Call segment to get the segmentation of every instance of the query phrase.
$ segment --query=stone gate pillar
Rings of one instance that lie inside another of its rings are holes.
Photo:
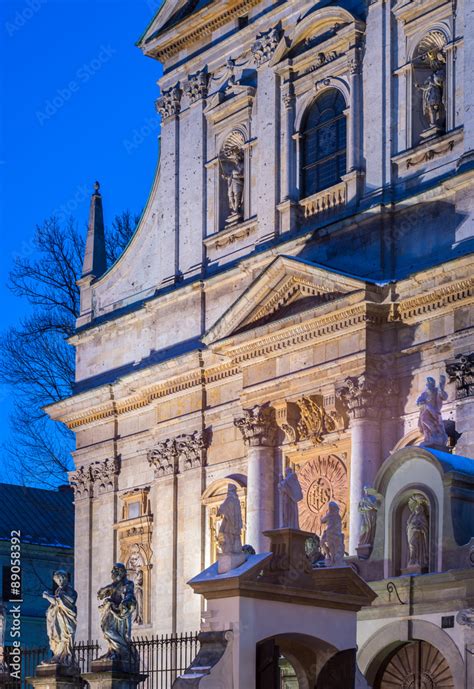
[[[358,508],[364,485],[373,486],[376,474],[383,460],[381,449],[380,421],[383,407],[386,403],[383,397],[384,385],[379,381],[363,374],[358,376],[347,378],[344,385],[338,392],[339,396],[345,405],[350,419],[351,441],[350,492],[349,547],[349,555],[355,555],[360,533],[360,515]]]
[[[275,470],[275,447],[278,429],[276,425],[274,409],[266,405],[256,405],[250,409],[244,409],[244,416],[235,420],[235,424],[241,431],[248,450],[247,507],[247,542],[254,547],[257,553],[267,551],[269,547],[269,539],[263,535],[263,532],[274,528],[275,516],[275,508],[274,501],[276,477]]]

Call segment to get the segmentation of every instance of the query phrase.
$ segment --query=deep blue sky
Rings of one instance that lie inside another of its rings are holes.
[[[158,94],[156,82],[161,73],[160,64],[143,56],[135,44],[161,3],[157,0],[0,0],[0,71],[1,81],[0,144],[1,204],[0,208],[1,238],[0,265],[1,329],[14,324],[22,312],[22,303],[8,292],[5,283],[15,255],[29,252],[35,225],[55,213],[61,217],[71,213],[82,227],[87,221],[89,197],[96,179],[100,181],[106,222],[126,208],[137,214],[143,209],[152,181],[157,155],[158,120],[154,110],[154,101]],[[0,444],[8,436],[8,395],[0,390]]]

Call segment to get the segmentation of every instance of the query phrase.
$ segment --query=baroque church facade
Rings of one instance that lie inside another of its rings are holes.
[[[76,393],[47,411],[75,432],[75,574],[79,600],[79,639],[97,638],[99,626],[95,598],[114,561],[123,561],[135,583],[139,603],[133,630],[142,636],[195,630],[207,622],[204,604],[185,583],[216,559],[219,506],[230,483],[236,487],[244,517],[243,541],[263,553],[269,546],[264,532],[279,525],[278,479],[288,466],[296,471],[303,491],[299,515],[301,529],[320,536],[328,502],[337,501],[342,515],[348,562],[378,595],[373,604],[358,614],[358,666],[369,687],[472,687],[474,682],[474,384],[473,374],[474,120],[474,10],[468,0],[347,0],[340,3],[260,0],[166,0],[137,44],[146,56],[164,64],[156,108],[161,120],[160,158],[152,190],[135,235],[118,261],[106,271],[101,194],[97,186],[92,198],[81,290],[81,312],[71,344],[76,348]],[[443,393],[444,438],[428,444],[419,427],[419,400],[429,376]],[[423,517],[425,545],[423,557],[413,560],[408,536],[414,513]],[[367,533],[364,509],[376,512],[375,527]]]

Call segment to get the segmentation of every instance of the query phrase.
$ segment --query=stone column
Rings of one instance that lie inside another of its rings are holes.
[[[274,499],[275,489],[275,447],[277,435],[277,429],[274,410],[268,405],[256,405],[250,409],[244,409],[244,416],[234,421],[235,425],[241,430],[248,452],[247,459],[248,463],[247,492],[247,542],[254,547],[257,553],[267,551],[269,546],[269,540],[262,532],[273,529],[275,525],[275,503]]]
[[[456,431],[461,434],[455,449],[456,454],[471,457],[474,450],[474,430],[472,424],[472,416],[474,408],[474,352],[469,353],[459,353],[455,358],[446,362],[446,369],[450,382],[455,382],[455,389],[456,405],[455,409],[456,421]]]
[[[380,419],[383,400],[383,383],[362,374],[358,376],[347,378],[343,387],[338,390],[338,394],[345,406],[350,419],[351,439],[350,496],[349,555],[355,555],[359,537],[361,520],[358,505],[365,485],[373,486],[376,474],[382,462],[380,424]]]
[[[462,95],[464,103],[463,121],[464,135],[464,152],[459,162],[461,169],[471,169],[474,165],[474,89],[468,87],[471,83],[474,69],[474,42],[468,39],[459,50],[463,50],[463,60],[458,60],[457,63],[463,65],[463,72],[458,69],[458,83],[463,84]],[[457,18],[458,26],[458,31],[463,33],[464,36],[472,36],[474,31],[474,7],[473,3],[466,0],[462,3],[464,17]]]
[[[295,181],[297,169],[295,150],[294,127],[295,111],[295,97],[291,85],[288,91],[283,97],[284,109],[284,117],[283,121],[284,131],[285,158],[282,165],[281,196],[281,201],[278,206],[280,217],[280,232],[286,232],[291,231],[294,227],[297,214],[296,212],[298,205],[295,201],[297,186]]]

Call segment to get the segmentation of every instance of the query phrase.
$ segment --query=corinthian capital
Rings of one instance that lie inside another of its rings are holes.
[[[257,38],[251,49],[255,61],[258,67],[259,67],[266,62],[271,59],[278,45],[280,38],[280,30],[276,28],[272,28],[268,31],[257,34]]]
[[[176,474],[178,469],[175,441],[169,438],[157,443],[148,453],[148,464],[154,468],[155,477],[159,478],[164,476]]]
[[[203,70],[189,76],[187,81],[184,86],[184,90],[191,104],[196,102],[199,100],[207,97],[208,91],[209,75]]]
[[[274,446],[276,443],[278,428],[276,424],[275,413],[274,409],[267,404],[261,405],[256,404],[253,408],[243,410],[244,414],[243,416],[234,420],[234,424],[242,433],[245,443],[250,446]]]
[[[382,415],[384,400],[384,392],[386,388],[383,380],[362,373],[361,375],[348,377],[344,382],[343,386],[338,389],[337,395],[345,407],[348,414],[351,420],[366,418],[378,419]]]
[[[73,488],[75,500],[88,497],[91,495],[91,476],[89,467],[80,466],[77,470],[69,474],[69,482]]]
[[[155,105],[157,112],[162,116],[163,120],[180,113],[181,90],[177,84],[163,93],[161,97],[156,100]]]

